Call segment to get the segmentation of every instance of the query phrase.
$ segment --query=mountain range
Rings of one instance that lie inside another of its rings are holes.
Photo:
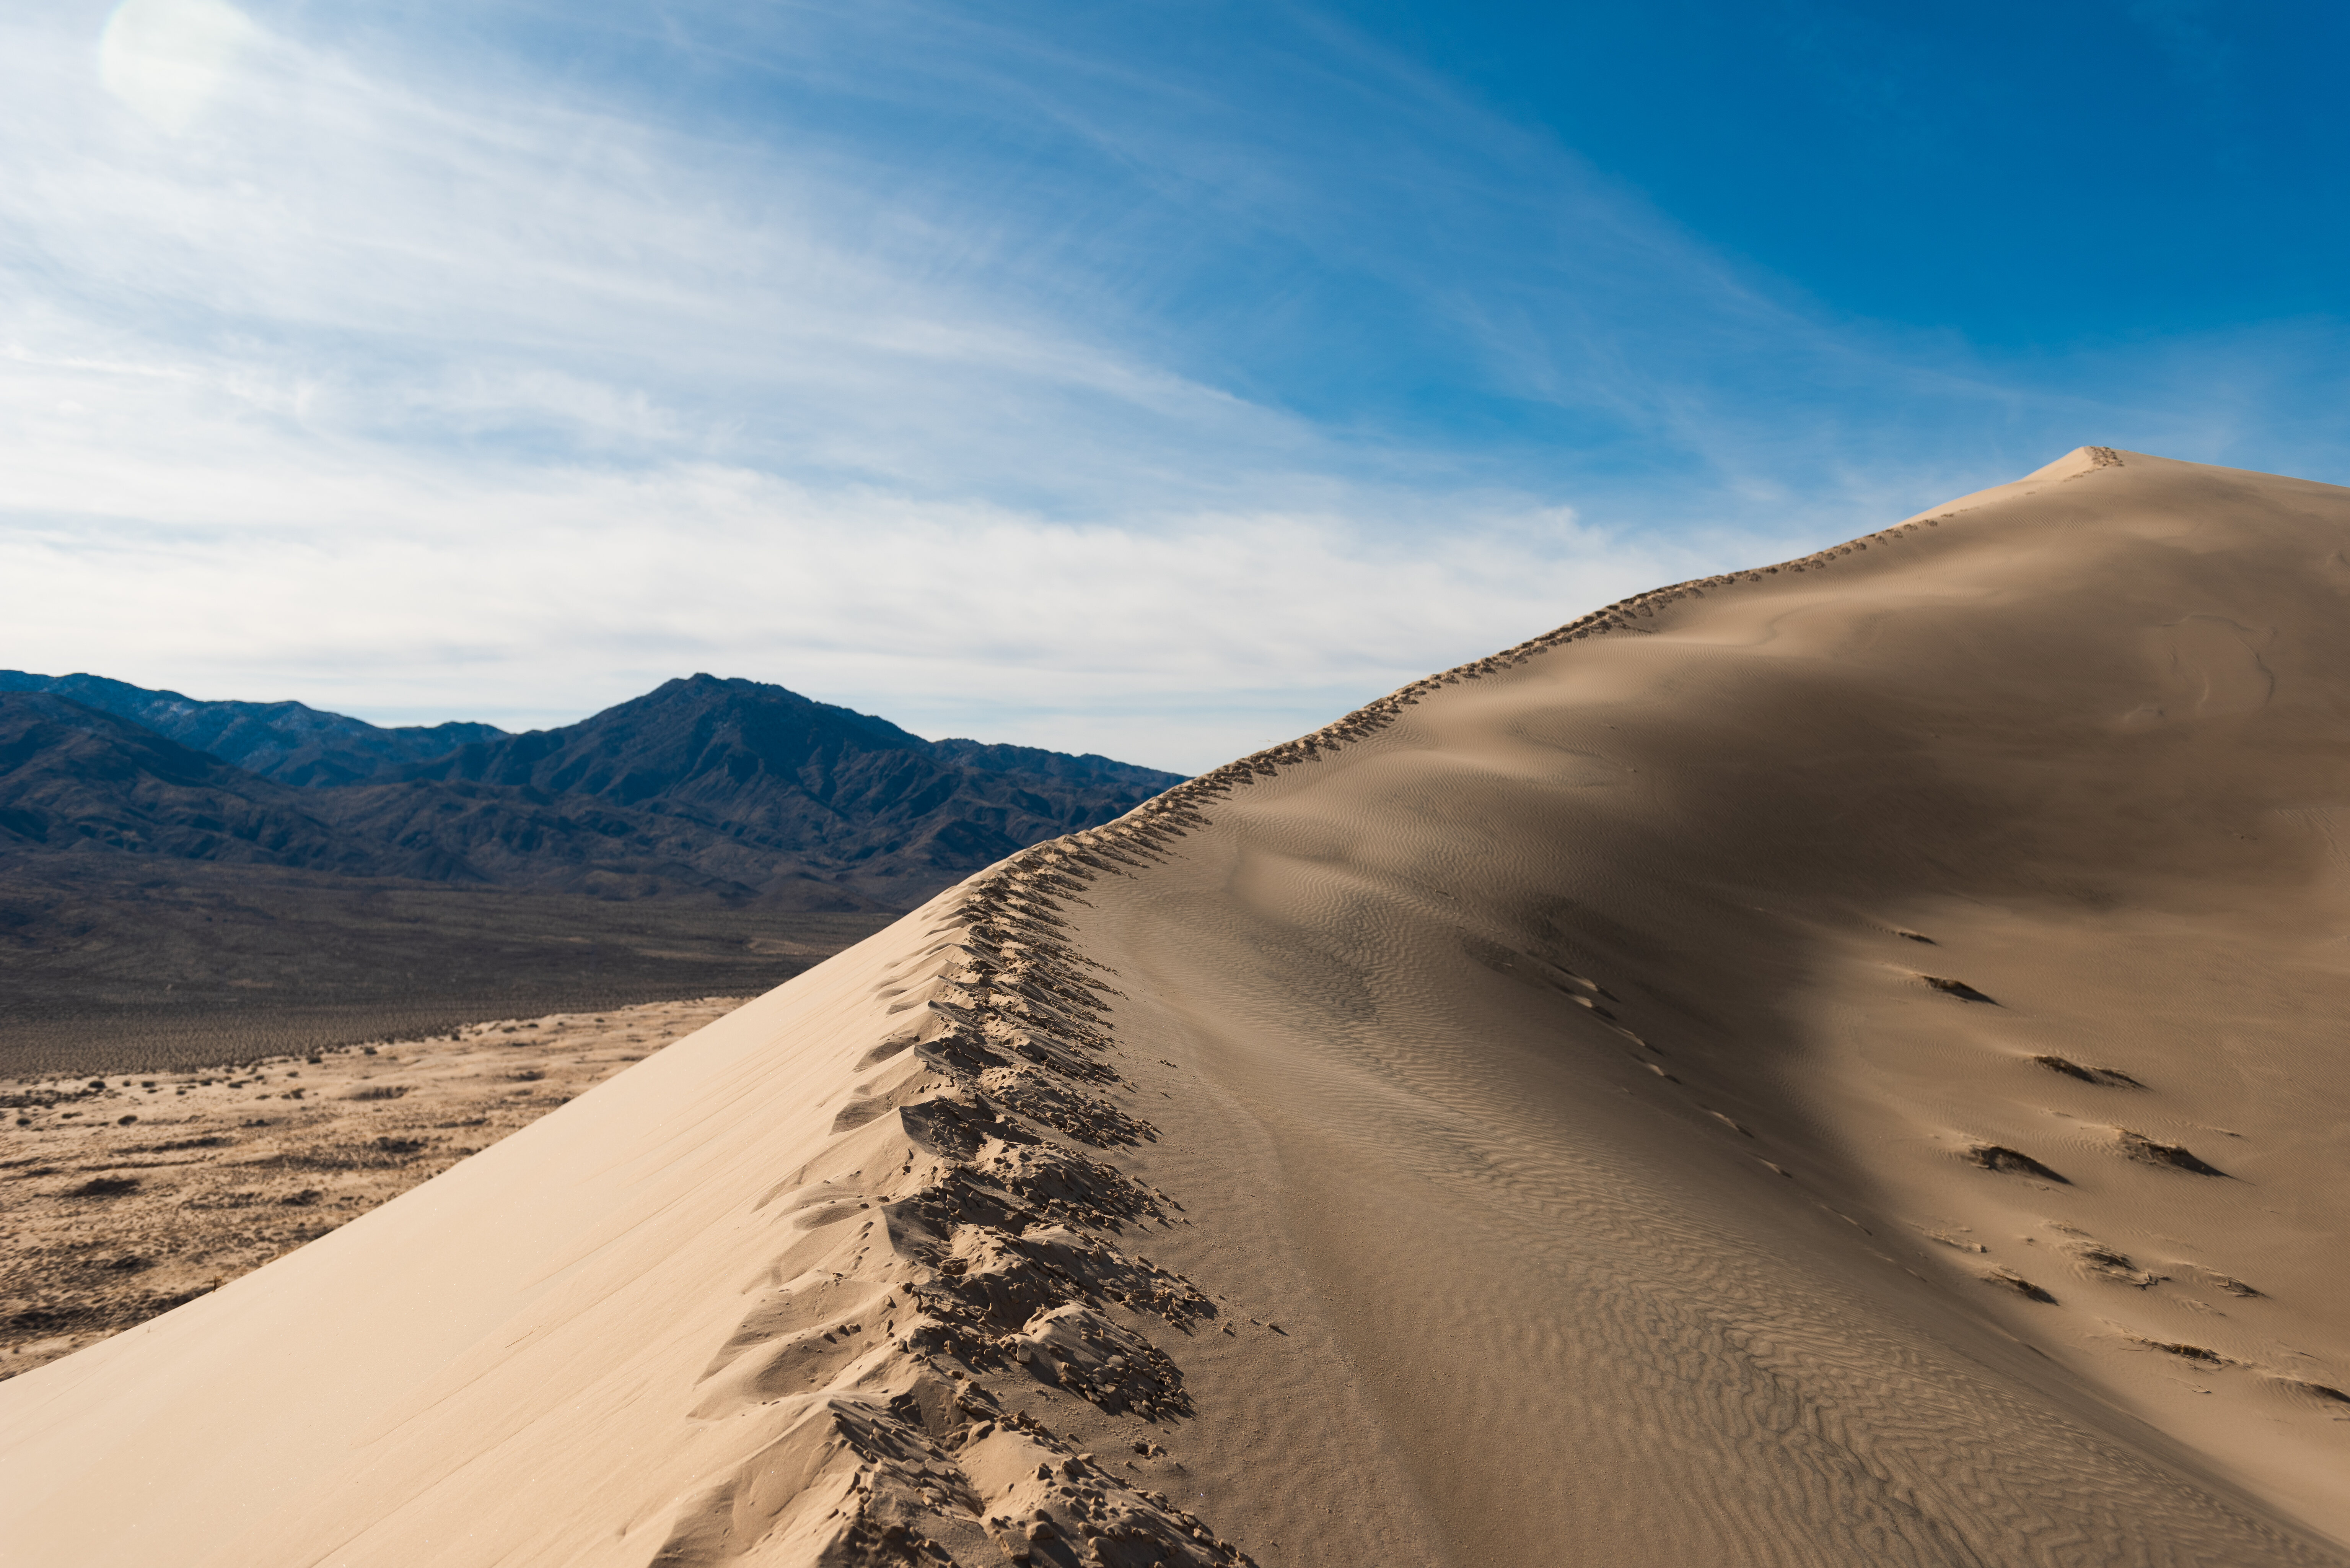
[[[438,757],[465,743],[503,738],[506,732],[487,723],[457,722],[427,727],[385,728],[292,701],[202,701],[89,674],[54,677],[16,670],[0,670],[0,692],[47,692],[122,720],[264,778],[290,785],[312,787],[354,783],[390,773],[400,765]]]
[[[810,700],[779,686],[698,673],[568,726],[515,735],[479,722],[387,729],[292,702],[203,701],[93,676],[0,671],[0,854],[111,853],[623,898],[692,895],[833,910],[902,908],[1024,846],[1113,819],[1182,776],[1098,757],[961,740],[929,742],[879,718]]]

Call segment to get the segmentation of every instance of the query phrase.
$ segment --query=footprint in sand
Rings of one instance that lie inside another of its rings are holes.
[[[2144,1084],[2131,1075],[2116,1069],[2082,1066],[2060,1055],[2043,1054],[2033,1056],[2032,1060],[2043,1067],[2085,1083],[2109,1086],[2145,1088]]]
[[[2005,1269],[1998,1269],[1984,1273],[1981,1277],[1984,1282],[2012,1291],[2029,1300],[2048,1304],[2056,1304],[2056,1299],[2051,1293],[2022,1276]]]
[[[2089,1239],[2067,1248],[2090,1274],[2107,1281],[2142,1290],[2150,1288],[2168,1277],[2138,1267],[2129,1256],[2101,1242]]]
[[[1970,1160],[1986,1169],[2001,1173],[2022,1175],[2069,1186],[2069,1180],[2043,1163],[2022,1152],[2003,1146],[1981,1144],[1971,1147],[1966,1153]]]
[[[2183,1146],[2164,1144],[2129,1129],[2116,1127],[2115,1131],[2118,1146],[2125,1156],[2135,1161],[2212,1177],[2227,1177],[2226,1173],[2200,1159]]]

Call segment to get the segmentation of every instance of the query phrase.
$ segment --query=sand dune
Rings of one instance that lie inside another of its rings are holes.
[[[21,1375],[214,1290],[409,1189],[742,1003],[740,996],[476,1023],[447,1033],[129,1077],[0,1079],[0,1177],[9,1221],[0,1251],[0,1380]]]
[[[2036,473],[1805,560],[1647,594],[1180,788],[1112,825],[1027,851],[321,1241],[142,1327],[0,1386],[7,1561],[33,1563],[2314,1563],[2350,1560],[2350,1307],[2341,1238],[2350,1184],[2340,1020],[2350,1011],[2343,723],[2350,704],[2350,491],[2087,448]]]

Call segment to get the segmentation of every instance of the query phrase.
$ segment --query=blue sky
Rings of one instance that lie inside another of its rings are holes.
[[[2093,442],[2348,482],[2345,16],[2338,8],[2141,3],[2065,6],[1214,5],[283,4],[283,0],[134,0],[0,18],[0,664],[99,672],[204,696],[290,697],[380,720],[560,723],[694,669],[775,680],[938,734],[1021,741],[1193,770],[1303,730],[1422,672],[1513,641],[1630,590],[1844,538]]]

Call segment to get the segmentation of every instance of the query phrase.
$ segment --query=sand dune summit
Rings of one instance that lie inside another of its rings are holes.
[[[1014,858],[398,1199],[218,1293],[0,1387],[7,1561],[48,1564],[1233,1564],[2339,1563],[2350,1561],[2350,1099],[2343,1083],[2350,931],[2350,490],[2094,449],[1812,558],[1644,594]]]

